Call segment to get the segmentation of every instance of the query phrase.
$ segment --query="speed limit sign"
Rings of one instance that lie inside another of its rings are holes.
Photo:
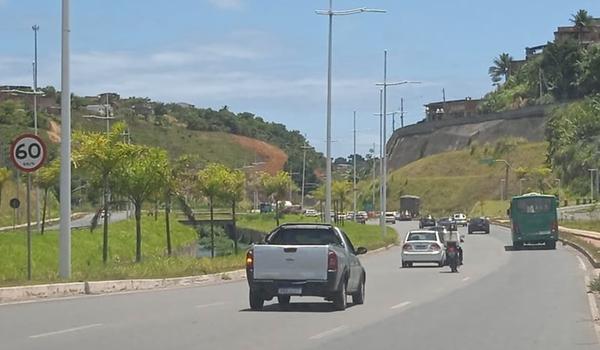
[[[35,135],[31,134],[23,134],[18,137],[11,143],[10,152],[11,159],[14,165],[20,170],[24,172],[34,172],[42,166],[46,158],[47,153],[46,151],[46,147],[42,139]]]

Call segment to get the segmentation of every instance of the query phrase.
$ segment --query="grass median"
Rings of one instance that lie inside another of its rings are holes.
[[[110,224],[109,231],[110,260],[106,265],[102,263],[102,226],[98,227],[93,233],[88,229],[74,229],[72,233],[72,278],[68,281],[82,281],[178,277],[225,272],[243,268],[245,252],[241,252],[237,255],[220,256],[213,259],[207,258],[197,258],[193,255],[196,249],[197,233],[195,229],[172,220],[172,236],[173,248],[176,256],[170,257],[166,256],[166,245],[164,216],[159,216],[158,220],[148,216],[142,219],[142,243],[143,261],[135,264],[135,220],[127,220]],[[42,236],[34,232],[32,239],[32,281],[27,281],[26,234],[24,230],[17,230],[0,234],[0,286],[8,286],[62,282],[58,275],[58,232],[53,230],[47,232]],[[396,234],[390,227],[385,237],[381,237],[378,226],[364,225],[347,222],[341,227],[349,236],[356,247],[363,246],[369,249],[376,249],[396,242]],[[273,215],[241,215],[237,226],[248,228],[266,233],[276,227]],[[309,222],[315,220],[298,216],[286,215],[281,222]]]

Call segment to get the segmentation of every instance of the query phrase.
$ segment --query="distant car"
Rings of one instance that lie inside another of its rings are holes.
[[[357,223],[366,224],[367,218],[368,220],[368,216],[367,212],[363,211],[358,211],[356,217],[356,221]]]
[[[402,247],[402,267],[412,267],[414,263],[436,263],[439,267],[444,266],[445,262],[445,252],[443,239],[441,234],[436,231],[430,230],[416,230],[408,233]]]
[[[434,218],[430,215],[429,215],[421,218],[419,222],[419,228],[431,227],[436,225],[436,222]]]
[[[345,218],[348,220],[354,220],[354,212],[349,212],[347,213]]]
[[[468,228],[468,234],[471,234],[475,232],[483,232],[487,234],[491,233],[490,232],[490,223],[488,219],[484,217],[481,217],[477,218],[473,218],[469,221]]]
[[[106,217],[110,217],[111,216],[111,212],[110,211],[106,212],[102,209],[100,212],[100,217],[103,218],[106,216]]]
[[[457,213],[453,215],[453,219],[457,226],[458,225],[463,226],[467,226],[467,218],[465,214],[461,213]]]
[[[318,212],[314,209],[306,209],[304,213],[305,216],[310,217],[316,217],[318,216]]]
[[[395,212],[386,212],[385,217],[385,221],[386,223],[390,223],[395,224],[396,219],[394,213]]]

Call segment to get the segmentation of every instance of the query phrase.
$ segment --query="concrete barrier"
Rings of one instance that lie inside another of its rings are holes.
[[[74,283],[64,283],[50,284],[26,286],[6,287],[0,289],[0,303],[4,303],[30,299],[72,296],[85,294],[85,282],[76,282]]]

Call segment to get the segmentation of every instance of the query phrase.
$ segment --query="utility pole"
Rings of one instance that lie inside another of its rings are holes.
[[[354,111],[353,116],[353,218],[356,223],[357,203],[357,193],[356,184],[357,180],[356,173],[356,122],[356,111]]]
[[[39,29],[39,25],[33,25],[32,28],[34,32],[34,50],[33,73],[33,103],[34,125],[34,133],[37,137],[38,133],[38,119],[37,96],[37,92],[38,84],[37,80],[38,70],[38,65],[37,34]],[[37,185],[35,189],[36,207],[36,213],[37,231],[40,232],[41,231],[40,212],[40,203],[39,188]]]
[[[372,168],[372,211],[375,211],[375,181],[376,177],[375,176],[376,162],[376,158],[374,157],[375,151],[375,147],[376,147],[375,143],[373,143],[373,147],[371,151],[372,157],[372,163],[373,161]]]
[[[404,128],[404,101],[402,97],[401,99],[401,105],[400,112],[401,124],[401,128]]]
[[[61,81],[61,148],[60,181],[60,231],[59,248],[60,252],[59,267],[59,274],[61,278],[66,279],[70,278],[71,274],[71,181],[71,101],[70,78],[70,47],[69,39],[70,33],[69,4],[69,0],[62,0],[62,16]]]

